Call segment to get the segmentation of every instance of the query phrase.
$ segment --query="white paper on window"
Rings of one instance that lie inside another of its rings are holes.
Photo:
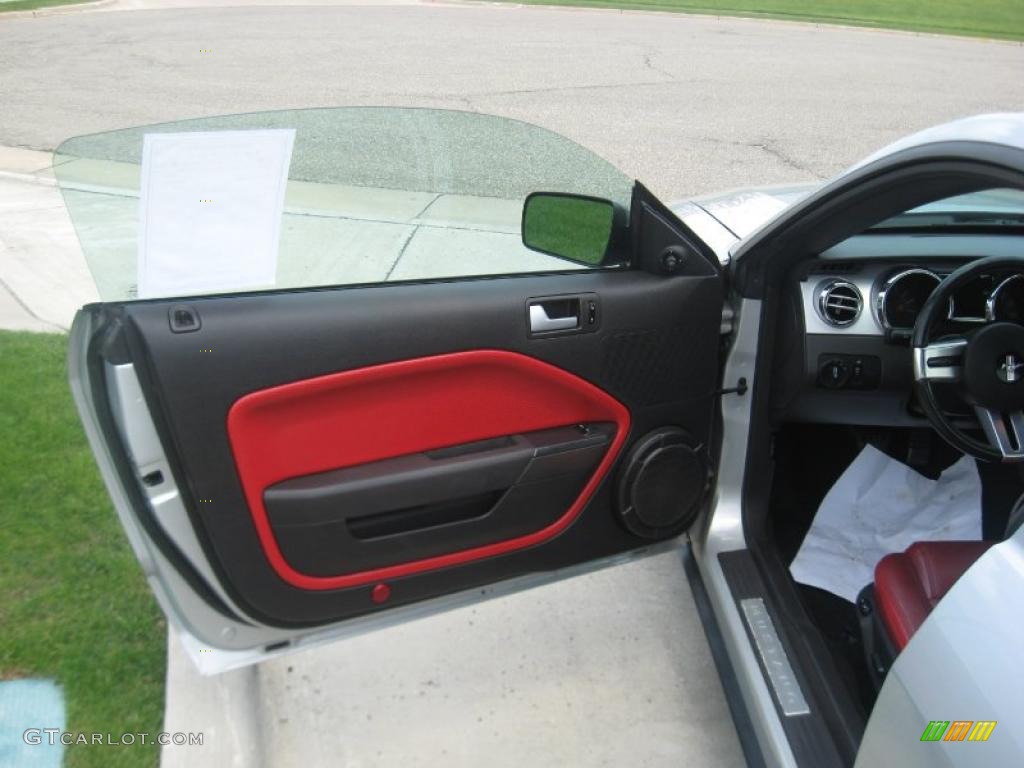
[[[141,178],[138,266],[138,294],[140,298],[224,292],[274,286],[276,279],[278,251],[285,192],[295,135],[292,129],[145,134]]]
[[[931,480],[868,444],[848,467],[825,496],[790,568],[793,578],[798,582],[824,589],[853,602],[862,588],[873,582],[875,565],[887,554],[903,551],[916,541],[957,540],[979,540],[981,536],[981,484],[975,461],[965,456],[944,471],[937,480]]]

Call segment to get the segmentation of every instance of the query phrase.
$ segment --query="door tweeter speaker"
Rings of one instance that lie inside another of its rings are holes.
[[[619,474],[616,494],[617,508],[623,524],[636,535],[653,539],[665,538],[682,532],[694,521],[710,492],[712,480],[711,464],[705,447],[680,427],[663,427],[648,433],[635,443],[625,458]]]

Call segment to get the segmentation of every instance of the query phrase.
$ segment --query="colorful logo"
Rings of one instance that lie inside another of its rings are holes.
[[[998,721],[930,721],[924,731],[920,740],[933,742],[938,741],[974,741],[983,742],[988,740]]]

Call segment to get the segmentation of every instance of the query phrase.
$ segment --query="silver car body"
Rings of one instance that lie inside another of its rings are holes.
[[[1020,764],[1024,756],[1024,664],[1019,646],[1024,633],[1024,528],[983,556],[957,583],[926,620],[891,668],[872,712],[857,759],[857,766],[983,766]],[[694,536],[695,552],[767,764],[779,766],[796,766],[768,687],[716,555],[745,547],[740,498],[749,429],[749,399],[725,398],[722,404],[724,433],[717,503],[705,536]],[[853,172],[908,150],[949,142],[998,144],[1024,149],[1024,113],[976,116],[926,130],[895,143],[855,165],[822,187],[796,187],[740,191],[673,206],[689,225],[712,231],[710,223],[698,221],[706,215],[729,230],[735,239],[721,259],[731,258],[791,217],[798,216],[828,190],[843,185]],[[735,381],[742,376],[753,384],[761,302],[744,300],[736,313],[736,337],[727,361],[724,381]],[[921,736],[930,720],[997,720],[1001,738],[980,745],[951,742],[921,744]]]

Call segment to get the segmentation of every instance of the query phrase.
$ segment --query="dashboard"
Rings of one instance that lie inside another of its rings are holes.
[[[791,277],[790,310],[779,335],[781,346],[776,361],[773,407],[777,420],[888,426],[927,426],[928,422],[914,400],[910,335],[925,301],[944,278],[963,264],[989,255],[1024,255],[1024,237],[1017,235],[974,235],[864,234],[803,262]],[[940,333],[966,333],[988,322],[1024,323],[1024,275],[1019,271],[983,274],[951,297]]]
[[[806,328],[808,333],[831,333],[842,332],[886,335],[892,338],[909,337],[924,303],[943,279],[962,263],[891,263],[883,261],[867,263],[820,262],[809,265],[807,279],[801,281],[801,290],[804,295]],[[953,324],[979,324],[998,321],[1024,323],[1024,273],[984,274],[954,294],[947,309],[947,319]]]

